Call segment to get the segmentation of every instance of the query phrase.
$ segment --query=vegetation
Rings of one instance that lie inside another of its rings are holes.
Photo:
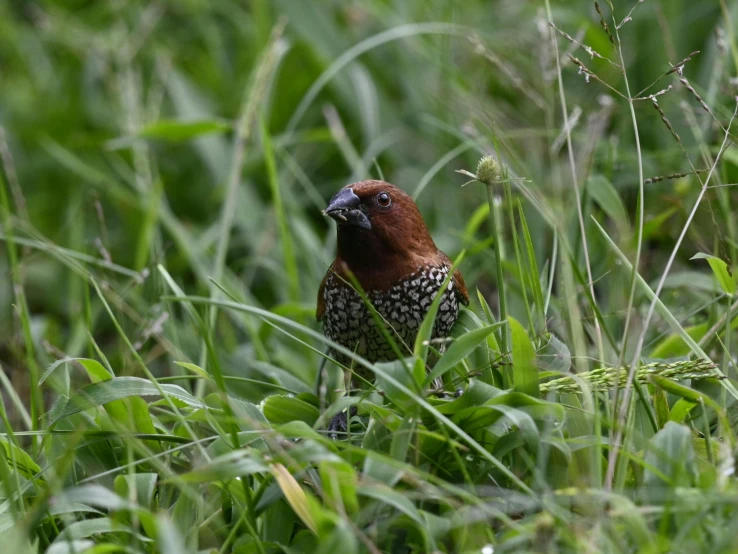
[[[736,310],[738,135],[738,3],[726,0],[356,1],[11,0],[0,3],[0,210],[4,256],[0,259],[0,533],[8,553],[361,552],[738,552],[738,484],[734,475],[738,421]],[[335,252],[335,229],[320,212],[339,186],[365,178],[384,178],[413,194],[438,244],[461,268],[473,298],[445,349],[420,337],[409,359],[375,366],[343,351],[376,375],[376,384],[344,397],[341,369],[327,362],[322,387],[316,387],[328,345],[313,317],[318,284]],[[324,431],[331,416],[356,405],[349,436],[333,442]],[[445,350],[428,375],[424,362],[432,349]]]

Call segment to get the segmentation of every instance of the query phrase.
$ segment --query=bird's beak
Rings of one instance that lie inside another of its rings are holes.
[[[371,230],[371,224],[366,214],[361,208],[361,201],[351,188],[343,188],[332,198],[328,206],[323,213],[336,221],[340,225],[350,225],[359,227],[367,230]]]

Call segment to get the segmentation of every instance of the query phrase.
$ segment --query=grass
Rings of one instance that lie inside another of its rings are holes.
[[[738,489],[734,473],[738,426],[736,358],[738,235],[733,208],[738,171],[736,101],[738,7],[722,0],[483,2],[327,2],[94,2],[78,1],[0,4],[0,50],[4,85],[0,91],[0,211],[4,257],[0,257],[0,529],[13,552],[244,553],[299,552],[736,552]],[[385,178],[413,194],[440,248],[459,263],[472,297],[444,350],[422,339],[396,348],[413,353],[406,360],[373,365],[325,339],[313,317],[318,286],[335,252],[335,229],[319,213],[339,186],[363,178]],[[376,377],[346,397],[342,370],[324,355],[330,345]],[[324,430],[334,413],[356,406],[348,436],[332,441]],[[430,355],[439,359],[428,374],[424,366]]]

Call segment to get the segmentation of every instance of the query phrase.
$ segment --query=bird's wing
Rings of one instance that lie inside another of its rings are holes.
[[[460,297],[461,301],[465,306],[469,306],[469,298],[467,289],[462,275],[458,269],[454,273],[453,280],[454,286]]]

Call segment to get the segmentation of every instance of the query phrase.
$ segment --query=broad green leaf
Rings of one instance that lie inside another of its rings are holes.
[[[288,438],[310,439],[319,441],[324,437],[313,428],[303,421],[299,420],[295,420],[281,425],[275,429],[279,432],[279,433]]]
[[[413,378],[399,359],[394,361],[378,363],[375,365],[383,371],[376,373],[376,382],[379,389],[396,405],[404,409],[409,409],[414,403],[410,396],[395,386],[391,379],[385,379],[385,375],[398,382],[402,385],[411,390],[415,389],[415,384]]]
[[[253,449],[242,449],[230,452],[201,465],[190,471],[181,475],[176,479],[190,483],[196,483],[217,482],[258,473],[266,473],[269,468],[258,452]]]
[[[133,396],[160,396],[159,389],[152,382],[142,378],[134,377],[117,377],[104,381],[92,384],[76,391],[50,425],[75,413],[95,407],[101,406],[114,401]],[[178,385],[166,384],[160,384],[160,389],[171,398],[179,400],[188,405],[197,408],[207,408],[206,404],[190,394]]]
[[[467,332],[454,340],[443,355],[437,362],[426,378],[425,384],[426,386],[435,379],[443,375],[455,366],[468,355],[483,341],[492,333],[504,324],[497,322],[496,324],[487,326]]]
[[[0,444],[1,452],[6,458],[9,465],[11,465],[14,457],[17,469],[23,473],[26,477],[36,476],[41,470],[37,463],[33,460],[31,456],[23,450],[8,442],[6,438],[0,436]]]
[[[325,529],[321,529],[319,536],[318,547],[314,554],[354,554],[359,552],[358,545],[358,540],[355,531],[343,519],[339,519],[335,525]]]
[[[498,405],[522,410],[535,419],[539,418],[548,417],[560,422],[564,419],[566,412],[561,404],[538,399],[522,393],[510,392],[495,397],[487,401],[483,405],[466,408],[455,414],[453,420],[467,431],[490,426],[506,413],[505,409],[497,409]]]
[[[116,493],[123,498],[131,498],[131,491],[135,489],[135,494],[133,497],[138,505],[144,508],[151,509],[153,508],[154,495],[156,490],[156,484],[158,477],[158,473],[137,473],[116,476],[114,483],[114,489]]]
[[[275,424],[282,424],[297,420],[302,421],[311,426],[313,426],[318,419],[320,415],[318,408],[304,401],[294,397],[283,395],[273,395],[266,398],[263,404],[263,412],[268,421]]]
[[[442,403],[437,406],[437,410],[444,414],[452,415],[457,413],[464,409],[475,406],[480,406],[489,400],[497,396],[504,394],[504,391],[477,379],[471,379],[470,383],[466,390],[457,399]]]
[[[666,391],[694,403],[702,403],[713,410],[719,421],[725,438],[733,447],[736,442],[727,414],[719,404],[712,398],[708,395],[700,391],[695,390],[666,378],[656,375],[650,375],[649,380],[653,383]]]
[[[690,354],[690,348],[684,341],[682,335],[675,333],[667,336],[659,342],[649,354],[649,358],[664,359],[674,358]],[[684,332],[695,341],[700,341],[707,331],[710,326],[706,323],[684,328]],[[733,323],[738,327],[738,318],[736,318]]]
[[[319,463],[319,470],[324,498],[328,504],[334,508],[341,506],[346,513],[354,513],[358,511],[359,506],[356,489],[357,481],[357,476],[353,466],[345,462],[334,462],[324,461]]]
[[[284,537],[292,537],[296,526],[300,521],[288,503],[280,499],[269,504],[263,512],[260,518],[262,522],[262,529],[261,536],[265,543],[270,541],[276,544],[280,542],[286,542]],[[256,554],[260,552],[259,546],[254,538],[249,535],[243,535],[235,545],[231,554]]]
[[[516,391],[523,393],[536,398],[539,396],[539,382],[538,371],[535,364],[535,351],[531,342],[524,328],[518,321],[511,317],[508,317],[512,338],[513,367],[514,387]]]
[[[692,435],[688,427],[670,421],[650,440],[647,447],[645,461],[651,466],[657,469],[669,480],[669,484],[674,487],[683,486],[692,486],[695,478],[695,454],[692,442]],[[662,478],[646,467],[645,482],[651,485],[663,485]]]
[[[78,362],[87,372],[90,379],[93,383],[110,379],[112,376],[104,366],[95,360],[86,358],[72,358],[68,357],[56,361],[49,366],[39,380],[39,386],[44,383],[57,368],[63,364],[70,362]]]
[[[730,271],[726,262],[718,257],[702,253],[698,253],[689,260],[705,259],[707,260],[720,286],[725,293],[732,295],[736,293],[736,282]]]
[[[53,543],[45,552],[45,554],[80,554],[88,551],[95,546],[96,543],[93,540],[75,540]],[[18,552],[17,550],[13,550],[14,554]]]
[[[65,543],[71,540],[76,540],[85,539],[95,535],[99,535],[109,533],[123,533],[136,534],[139,541],[140,540],[146,541],[150,540],[136,533],[128,526],[115,521],[107,517],[99,517],[78,521],[70,524],[63,529],[57,536],[54,543]]]
[[[372,498],[382,503],[393,507],[406,515],[416,522],[422,524],[423,520],[418,510],[408,497],[393,489],[385,485],[372,484],[357,487],[359,495]]]
[[[160,512],[157,516],[156,520],[157,532],[157,541],[158,551],[162,554],[194,554],[194,550],[187,547],[184,538],[184,534],[180,531],[166,512]]]
[[[136,505],[122,498],[118,495],[106,488],[100,485],[82,485],[77,487],[63,491],[59,496],[58,501],[65,505],[74,504],[78,503],[105,509],[112,510],[139,509]]]
[[[390,448],[390,453],[391,457],[399,461],[405,462],[412,437],[417,424],[418,419],[415,415],[415,410],[410,410],[402,420],[398,429],[394,431]]]
[[[492,365],[498,358],[500,349],[496,337],[500,333],[494,332],[486,336],[486,340],[482,342],[471,352],[466,357],[466,362],[469,368],[482,369],[482,373],[477,377],[487,383],[494,384],[494,372]],[[451,337],[458,338],[469,332],[485,327],[487,324],[481,319],[470,309],[463,308],[460,311],[458,318],[451,331]],[[505,323],[501,323],[500,330],[504,327]],[[491,324],[496,324],[493,318]]]
[[[689,414],[698,404],[698,403],[687,400],[688,399],[681,398],[675,403],[670,412],[670,420],[676,423],[684,423]]]
[[[109,380],[113,377],[103,365],[97,361],[92,359],[81,358],[77,360],[86,370],[92,383]]]

